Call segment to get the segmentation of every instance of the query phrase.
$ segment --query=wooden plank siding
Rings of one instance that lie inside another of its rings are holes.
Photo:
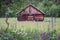
[[[44,20],[44,16],[43,12],[42,12],[33,6],[31,5],[30,5],[18,13],[23,16],[19,16],[18,19],[17,17],[18,21],[43,21]]]

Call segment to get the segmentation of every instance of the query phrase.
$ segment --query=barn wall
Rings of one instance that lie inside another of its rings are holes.
[[[40,14],[42,15],[35,15],[35,21],[43,21],[44,19],[44,15]]]
[[[33,15],[31,16],[27,16],[27,20],[30,21],[34,21],[34,16]]]
[[[25,20],[30,21],[35,21],[33,20],[38,21],[36,20],[41,21],[45,20],[44,19],[44,14],[35,8],[31,6],[30,6],[26,8],[19,13],[20,14],[23,16],[19,17],[18,16],[18,21],[27,21]]]
[[[27,17],[26,16],[22,16],[17,18],[19,22],[20,21],[26,21]]]
[[[44,15],[42,14],[37,15],[39,14],[33,14],[35,15],[25,15],[21,17],[18,17],[18,21],[35,21],[33,20],[38,21],[43,21],[44,19]]]
[[[31,13],[34,14],[42,14],[42,13],[32,7],[31,8]]]

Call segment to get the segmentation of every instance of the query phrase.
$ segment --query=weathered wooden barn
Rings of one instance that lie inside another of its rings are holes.
[[[40,10],[38,10],[35,6],[31,5],[28,6],[24,9],[18,13],[18,15],[17,20],[20,21],[43,21],[44,19],[44,17],[45,13]]]

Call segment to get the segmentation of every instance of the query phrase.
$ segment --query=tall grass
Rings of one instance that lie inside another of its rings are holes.
[[[0,40],[60,40],[60,33],[59,35],[60,31],[59,32],[60,28],[59,25],[60,27],[60,18],[57,18],[56,26],[53,27],[55,28],[52,28],[49,22],[50,18],[44,18],[46,19],[42,22],[32,22],[33,21],[29,22],[25,21],[27,22],[20,22],[15,19],[17,18],[9,18],[8,23],[9,21],[9,29],[8,27],[7,31],[5,31],[7,27],[6,23],[5,22],[5,18],[0,18]],[[37,23],[38,23],[38,27],[37,28]],[[48,25],[49,27],[49,32],[48,29]]]
[[[47,32],[39,32],[38,29],[28,30],[29,29],[25,30],[16,30],[8,29],[8,31],[6,33],[5,30],[1,31],[0,32],[0,40],[60,40],[59,38],[60,38],[59,34],[56,33],[56,30],[51,31]]]

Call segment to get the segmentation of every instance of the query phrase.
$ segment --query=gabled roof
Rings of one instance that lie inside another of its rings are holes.
[[[18,12],[19,13],[20,13],[30,6],[31,6],[35,9],[44,14],[46,14],[41,10],[40,10],[31,4],[29,5],[25,8]]]

